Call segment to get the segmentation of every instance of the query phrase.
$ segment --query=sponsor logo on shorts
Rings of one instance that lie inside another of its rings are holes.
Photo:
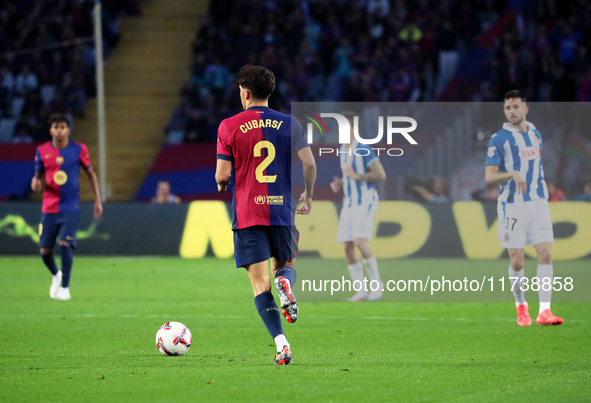
[[[283,205],[283,195],[271,195],[267,196],[259,195],[254,198],[254,202],[259,205],[265,204],[272,205]]]
[[[504,239],[506,242],[509,241],[510,238],[508,232],[507,232],[504,237]]]

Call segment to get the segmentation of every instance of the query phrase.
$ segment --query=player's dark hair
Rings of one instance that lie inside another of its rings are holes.
[[[237,76],[237,83],[244,88],[249,90],[254,98],[260,100],[264,100],[268,99],[275,88],[276,84],[274,74],[269,70],[261,66],[256,66],[248,65],[241,68]]]
[[[66,123],[66,124],[69,128],[70,124],[69,120],[65,115],[61,114],[52,114],[49,119],[48,122],[50,125],[50,126],[54,124],[55,123]]]
[[[526,99],[523,93],[524,92],[522,92],[518,90],[512,90],[505,93],[504,98],[504,100],[513,99],[517,99],[517,98],[521,99],[522,102],[526,102]]]

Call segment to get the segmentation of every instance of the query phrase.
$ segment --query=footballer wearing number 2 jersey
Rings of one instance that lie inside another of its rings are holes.
[[[290,324],[297,320],[299,309],[292,288],[296,280],[295,259],[299,235],[294,224],[295,214],[310,214],[316,173],[314,157],[307,143],[302,126],[297,119],[268,108],[268,99],[275,88],[275,78],[272,72],[262,66],[244,66],[237,75],[243,112],[222,121],[218,129],[216,179],[219,191],[224,191],[234,177],[234,195],[232,205],[232,227],[234,239],[236,266],[246,268],[253,289],[255,306],[267,329],[275,341],[277,349],[274,364],[282,365],[291,364],[292,360],[291,348],[283,332],[279,310],[272,294],[268,266],[269,257],[275,286],[281,300],[281,311]],[[291,172],[291,160],[293,152],[302,160],[305,189],[299,200],[304,203],[296,212],[296,202],[292,197]]]
[[[526,283],[533,289],[534,282],[524,277],[524,249],[526,245],[533,245],[536,251],[538,263],[536,276],[539,289],[539,313],[535,322],[540,325],[560,325],[564,320],[553,315],[550,308],[553,285],[553,268],[551,258],[551,246],[553,242],[553,231],[548,200],[548,191],[541,162],[542,144],[541,134],[532,123],[525,120],[529,109],[524,96],[520,91],[514,90],[505,94],[503,109],[508,122],[504,124],[502,129],[492,136],[488,145],[485,176],[487,184],[502,184],[498,200],[498,236],[502,247],[507,248],[510,259],[508,272],[516,305],[518,326],[530,326],[532,322],[524,295]]]

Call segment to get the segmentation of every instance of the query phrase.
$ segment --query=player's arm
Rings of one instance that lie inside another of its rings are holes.
[[[302,161],[303,167],[303,173],[305,184],[305,190],[300,197],[300,201],[304,203],[302,207],[296,211],[300,214],[306,215],[310,213],[312,204],[313,192],[316,179],[317,171],[315,160],[310,147],[302,147],[297,153],[298,158]]]
[[[527,183],[519,171],[516,170],[508,172],[499,172],[499,165],[486,165],[485,174],[485,180],[487,184],[497,184],[509,181],[510,180],[514,180],[516,185],[516,192],[519,194],[525,194],[527,191]]]
[[[342,188],[343,184],[343,182],[342,178],[335,176],[333,176],[333,180],[330,184],[330,186],[334,193],[338,193]]]
[[[216,171],[215,175],[215,179],[218,186],[218,191],[221,192],[225,191],[231,180],[231,175],[232,165],[231,161],[226,160],[222,159],[217,159]]]
[[[417,184],[412,187],[413,190],[421,195],[425,201],[430,201],[434,194],[424,187],[420,185]]]
[[[36,192],[41,191],[42,187],[42,182],[43,172],[39,171],[36,171],[34,175],[31,182],[31,189]]]
[[[35,156],[35,173],[32,179],[31,184],[31,189],[36,192],[41,191],[42,187],[42,182],[41,182],[43,175],[44,167],[39,149],[37,149]]]
[[[89,167],[85,170],[88,177],[90,185],[92,190],[95,203],[94,208],[94,218],[97,219],[101,217],[103,212],[103,208],[100,195],[100,190],[97,177],[95,173],[92,168],[93,167]]]
[[[232,142],[232,138],[224,120],[220,124],[218,128],[217,153],[217,158],[215,178],[218,188],[218,192],[224,192],[229,184],[231,180],[233,147],[231,146]]]
[[[346,166],[344,174],[347,176],[355,180],[374,182],[381,181],[386,179],[386,174],[383,166],[380,161],[376,159],[369,167],[369,171],[363,174],[359,174],[355,173],[352,166]]]

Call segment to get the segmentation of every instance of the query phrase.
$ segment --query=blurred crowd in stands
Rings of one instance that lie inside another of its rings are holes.
[[[95,52],[93,38],[93,0],[0,0],[0,141],[25,142],[35,142],[49,139],[47,119],[53,113],[64,113],[71,117],[83,117],[86,99],[95,95]],[[103,35],[104,41],[104,57],[108,57],[109,53],[119,42],[118,26],[123,15],[138,15],[140,11],[140,0],[102,0]]]
[[[487,0],[473,1],[451,0],[329,0],[289,1],[216,0],[211,2],[209,15],[202,21],[193,45],[192,75],[181,90],[179,103],[173,112],[166,130],[170,143],[215,141],[217,126],[222,119],[240,110],[234,74],[244,64],[262,64],[276,73],[277,88],[271,100],[271,108],[287,111],[292,101],[446,101],[439,96],[463,63],[477,63],[482,74],[479,91],[463,101],[481,100],[497,102],[508,89],[521,88],[531,101],[570,101],[591,99],[591,59],[587,49],[591,35],[591,5],[585,0],[562,1],[556,0]],[[484,60],[464,61],[470,48],[480,44],[487,31],[493,39],[486,47]]]
[[[589,53],[591,44],[591,2],[584,0],[561,1],[557,0],[520,0],[508,3],[515,3],[515,16],[508,30],[502,33],[495,41],[488,54],[488,69],[484,68],[489,78],[484,82],[482,101],[497,101],[508,88],[519,88],[525,92],[530,101],[575,101],[586,102],[591,101],[591,58]]]

